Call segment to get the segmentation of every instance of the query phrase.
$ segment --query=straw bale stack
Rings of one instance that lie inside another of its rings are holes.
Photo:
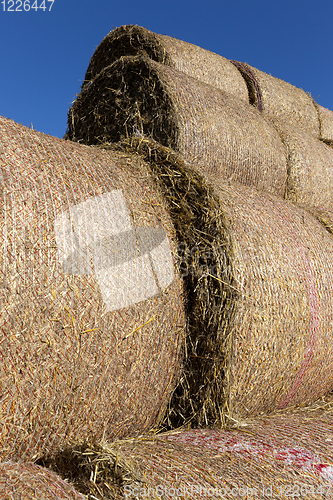
[[[303,131],[280,121],[274,120],[274,124],[285,146],[288,165],[288,180],[285,194],[285,198],[309,210],[320,219],[329,230],[333,231],[333,148]]]
[[[102,71],[89,86],[83,89],[69,112],[67,138],[87,144],[97,144],[107,141],[114,142],[134,134],[148,136],[182,154],[186,161],[190,162],[201,172],[209,177],[216,176],[238,182],[283,196],[287,175],[286,161],[284,147],[275,128],[264,119],[259,111],[228,94],[192,78],[177,70],[143,57],[124,57]]]
[[[230,430],[185,430],[111,443],[98,447],[83,447],[75,452],[76,458],[95,480],[84,484],[85,491],[93,491],[94,498],[109,499],[138,498],[168,500],[172,498],[205,499],[209,498],[220,499],[284,499],[291,498],[314,499],[333,499],[333,415],[310,412],[304,414],[280,415],[268,418],[264,417],[248,423],[241,428]]]
[[[87,497],[85,497],[53,472],[32,463],[20,463],[6,462],[0,464],[0,500],[83,500]]]
[[[177,381],[185,321],[182,281],[175,269],[176,257],[175,231],[161,194],[151,177],[149,168],[141,159],[119,151],[105,151],[72,143],[30,130],[2,117],[0,121],[1,224],[0,331],[1,359],[0,460],[17,459],[30,460],[44,452],[51,452],[76,439],[112,439],[118,436],[138,435],[154,426],[164,408]]]
[[[266,115],[272,118],[277,118],[293,126],[303,129],[318,139],[320,136],[320,126],[318,114],[315,104],[311,96],[304,91],[282,80],[265,73],[245,63],[241,63],[237,61],[232,61],[239,70],[245,79],[248,86],[250,103],[254,104]]]
[[[331,236],[314,217],[306,211],[280,198],[239,185],[217,181],[209,183],[171,151],[151,141],[138,139],[132,143],[149,163],[164,192],[180,243],[180,269],[185,281],[188,300],[189,328],[182,376],[170,403],[165,425],[173,428],[191,421],[192,426],[225,425],[262,413],[272,413],[278,409],[309,404],[333,388],[331,327],[333,320],[333,242]]]
[[[233,95],[244,102],[248,103],[248,93],[246,83],[230,61],[219,55],[194,45],[168,36],[157,34],[139,26],[125,25],[110,32],[103,40],[94,52],[87,70],[83,86],[90,82],[105,68],[121,57],[126,56],[144,55],[160,63],[165,64]]]
[[[333,111],[326,108],[315,103],[318,111],[320,123],[320,139],[328,144],[333,145]]]

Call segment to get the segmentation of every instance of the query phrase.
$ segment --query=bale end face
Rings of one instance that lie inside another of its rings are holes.
[[[163,87],[163,83],[155,71],[149,59],[138,57],[125,57],[106,68],[88,85],[83,90],[69,111],[66,138],[86,144],[100,144],[104,142],[117,142],[124,138],[128,138],[134,135],[142,135],[156,139],[165,146],[175,148],[177,133],[176,121],[173,115],[173,105]]]
[[[85,79],[82,85],[82,89],[105,68],[124,56],[134,56],[139,55],[146,56],[154,60],[163,64],[172,65],[170,57],[165,50],[160,42],[152,32],[142,27],[135,25],[124,25],[110,32],[102,41],[97,48],[92,57],[86,72]]]

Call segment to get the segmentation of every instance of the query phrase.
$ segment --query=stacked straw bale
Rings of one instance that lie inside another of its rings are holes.
[[[69,112],[67,138],[87,144],[96,144],[108,141],[114,142],[134,134],[151,137],[163,145],[169,147],[182,154],[185,159],[208,177],[216,176],[245,184],[280,196],[284,195],[287,172],[286,159],[283,145],[275,128],[263,118],[260,112],[251,106],[220,90],[199,81],[175,69],[143,57],[123,57],[102,71],[88,86],[83,89]]]
[[[317,104],[308,93],[282,80],[265,73],[245,63],[237,61],[231,61],[219,55],[192,44],[164,35],[158,34],[139,26],[126,25],[115,29],[106,36],[99,45],[91,58],[82,87],[89,85],[92,81],[102,70],[122,57],[138,55],[148,57],[157,62],[169,66],[232,95],[239,100],[252,104],[269,116],[281,119],[295,126],[300,127],[316,137],[326,142],[333,142],[333,113]]]
[[[320,125],[320,139],[328,144],[333,145],[333,112],[330,110],[321,106],[316,103],[317,110],[319,115]]]
[[[264,114],[270,117],[279,119],[296,127],[303,129],[318,139],[320,136],[320,124],[317,109],[312,97],[303,90],[296,87],[282,80],[265,73],[245,63],[241,63],[237,61],[232,61],[244,77],[247,83],[249,91],[249,99],[251,104],[255,104]]]
[[[168,36],[157,34],[139,26],[125,25],[110,32],[103,40],[97,48],[92,57],[85,76],[83,87],[92,80],[106,67],[110,65],[120,57],[127,56],[144,55],[162,64],[168,65],[202,81],[229,93],[248,104],[248,93],[245,81],[230,61],[223,57],[194,45]]]
[[[333,148],[303,131],[274,119],[274,124],[285,146],[288,166],[288,177],[285,195],[285,198],[309,210],[321,220],[328,230],[333,231]]]
[[[238,429],[228,430],[184,430],[117,442],[98,447],[77,447],[74,453],[76,459],[86,471],[86,476],[94,476],[94,481],[80,481],[77,487],[91,492],[99,498],[160,499],[180,498],[185,499],[264,499],[271,498],[276,499],[299,498],[306,499],[333,499],[333,415],[319,412],[308,412],[303,414],[279,415],[270,418],[264,417],[248,423]]]
[[[154,426],[164,409],[177,381],[185,321],[182,280],[175,270],[176,256],[175,231],[161,194],[151,177],[149,167],[139,158],[120,151],[105,151],[72,143],[32,131],[5,118],[0,118],[1,230],[0,324],[1,354],[0,460],[18,459],[30,460],[46,451],[51,452],[77,439],[112,439],[118,436],[138,435]]]
[[[331,236],[311,214],[280,198],[244,186],[218,181],[209,183],[170,150],[148,140],[136,139],[131,142],[149,163],[164,192],[180,243],[180,270],[185,282],[188,300],[189,326],[182,377],[170,403],[165,422],[170,428],[191,422],[192,426],[225,425],[262,413],[272,413],[278,409],[309,404],[333,388],[331,327],[333,320],[333,242]]]
[[[83,500],[87,497],[85,497],[66,482],[59,477],[53,472],[32,463],[20,463],[6,462],[0,464],[0,496],[1,500]]]

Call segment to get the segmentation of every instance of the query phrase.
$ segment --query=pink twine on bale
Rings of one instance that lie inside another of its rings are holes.
[[[314,351],[314,348],[317,337],[318,330],[319,316],[318,312],[319,308],[317,297],[318,297],[318,291],[314,281],[309,260],[304,250],[304,247],[297,234],[293,229],[286,217],[285,218],[281,212],[278,216],[282,219],[284,224],[289,227],[291,233],[296,241],[298,241],[298,245],[306,272],[304,275],[308,290],[309,306],[310,312],[309,339],[307,347],[304,355],[304,359],[294,381],[289,393],[279,403],[278,408],[284,408],[289,405],[295,395],[301,384]]]
[[[258,436],[257,440],[250,439],[243,435],[241,431],[235,431],[232,436],[230,431],[210,430],[209,433],[203,431],[195,430],[172,435],[166,435],[163,439],[192,446],[198,446],[224,453],[230,452],[234,455],[251,455],[264,460],[270,457],[281,462],[287,467],[295,467],[305,472],[314,473],[333,483],[333,466],[328,463],[324,463],[322,458],[311,451],[300,446],[282,446],[277,442],[269,442]]]

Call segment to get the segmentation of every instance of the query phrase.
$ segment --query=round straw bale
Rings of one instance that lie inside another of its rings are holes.
[[[316,103],[315,104],[319,115],[320,127],[320,139],[328,144],[333,145],[333,111],[330,110]]]
[[[291,405],[307,404],[326,393],[333,387],[331,327],[333,319],[333,296],[332,292],[333,278],[333,242],[330,236],[313,217],[280,199],[242,187],[222,186],[217,192],[221,202],[221,209],[229,223],[229,230],[232,234],[234,281],[239,293],[233,324],[234,331],[232,352],[230,358],[230,406],[236,416],[249,415],[263,412],[267,413]]]
[[[241,63],[236,61],[232,61],[239,70],[245,79],[248,86],[250,103],[255,104],[265,114],[273,118],[278,118],[292,125],[303,129],[318,139],[320,135],[320,128],[318,114],[313,100],[311,96],[303,90],[296,87],[282,80],[265,73],[245,63]]]
[[[158,62],[175,68],[189,75],[229,93],[248,104],[248,94],[246,84],[242,77],[229,60],[219,55],[189,43],[164,35],[157,34],[139,26],[126,25],[115,29],[106,36],[94,52],[87,70],[83,86],[88,83],[106,67],[110,65],[119,58],[125,56],[145,55]]]
[[[82,146],[27,129],[8,119],[0,118],[1,226],[0,329],[1,347],[0,456],[2,460],[17,459],[31,460],[45,451],[51,452],[76,439],[112,439],[117,436],[137,435],[151,428],[164,410],[177,380],[181,346],[184,338],[184,313],[182,281],[174,267],[176,260],[175,231],[161,194],[151,177],[149,168],[140,158],[121,151],[104,151],[94,147]]]
[[[303,131],[277,120],[273,121],[285,146],[288,165],[288,177],[285,197],[295,203],[311,211],[314,215],[318,216],[327,228],[333,230],[333,148]]]
[[[180,498],[202,499],[213,498],[240,499],[295,498],[314,499],[318,498],[333,499],[333,453],[332,448],[333,434],[332,427],[333,421],[332,414],[328,416],[314,415],[310,412],[306,415],[288,415],[262,418],[238,429],[228,430],[191,430],[160,434],[156,436],[117,442],[99,448],[82,450],[78,453],[79,459],[89,467],[92,475],[97,464],[100,468],[94,482],[102,492],[107,491],[118,484],[118,498],[157,498],[161,499]],[[87,463],[84,453],[89,454],[90,464]],[[112,474],[115,469],[118,475]]]
[[[219,176],[283,196],[287,174],[286,161],[284,147],[274,127],[263,118],[258,110],[217,89],[190,77],[181,72],[146,58],[138,57],[124,57],[102,71],[89,86],[82,91],[69,112],[67,137],[75,141],[91,144],[107,141],[115,142],[124,137],[139,134],[154,138],[158,142],[179,152],[201,172],[208,176]]]
[[[170,403],[166,424],[175,427],[190,422],[195,426],[228,425],[234,421],[264,413],[272,413],[278,409],[309,404],[331,390],[333,386],[331,327],[333,320],[333,241],[331,236],[311,214],[283,199],[243,186],[216,180],[211,184],[166,148],[142,139],[137,139],[139,151],[150,162],[155,175],[159,177],[182,247],[180,268],[184,276],[189,303],[189,334],[186,345],[186,358],[181,379]]]
[[[20,463],[6,462],[0,464],[0,496],[1,500],[63,500],[83,500],[86,498],[66,482],[59,477],[53,472],[32,463]]]

